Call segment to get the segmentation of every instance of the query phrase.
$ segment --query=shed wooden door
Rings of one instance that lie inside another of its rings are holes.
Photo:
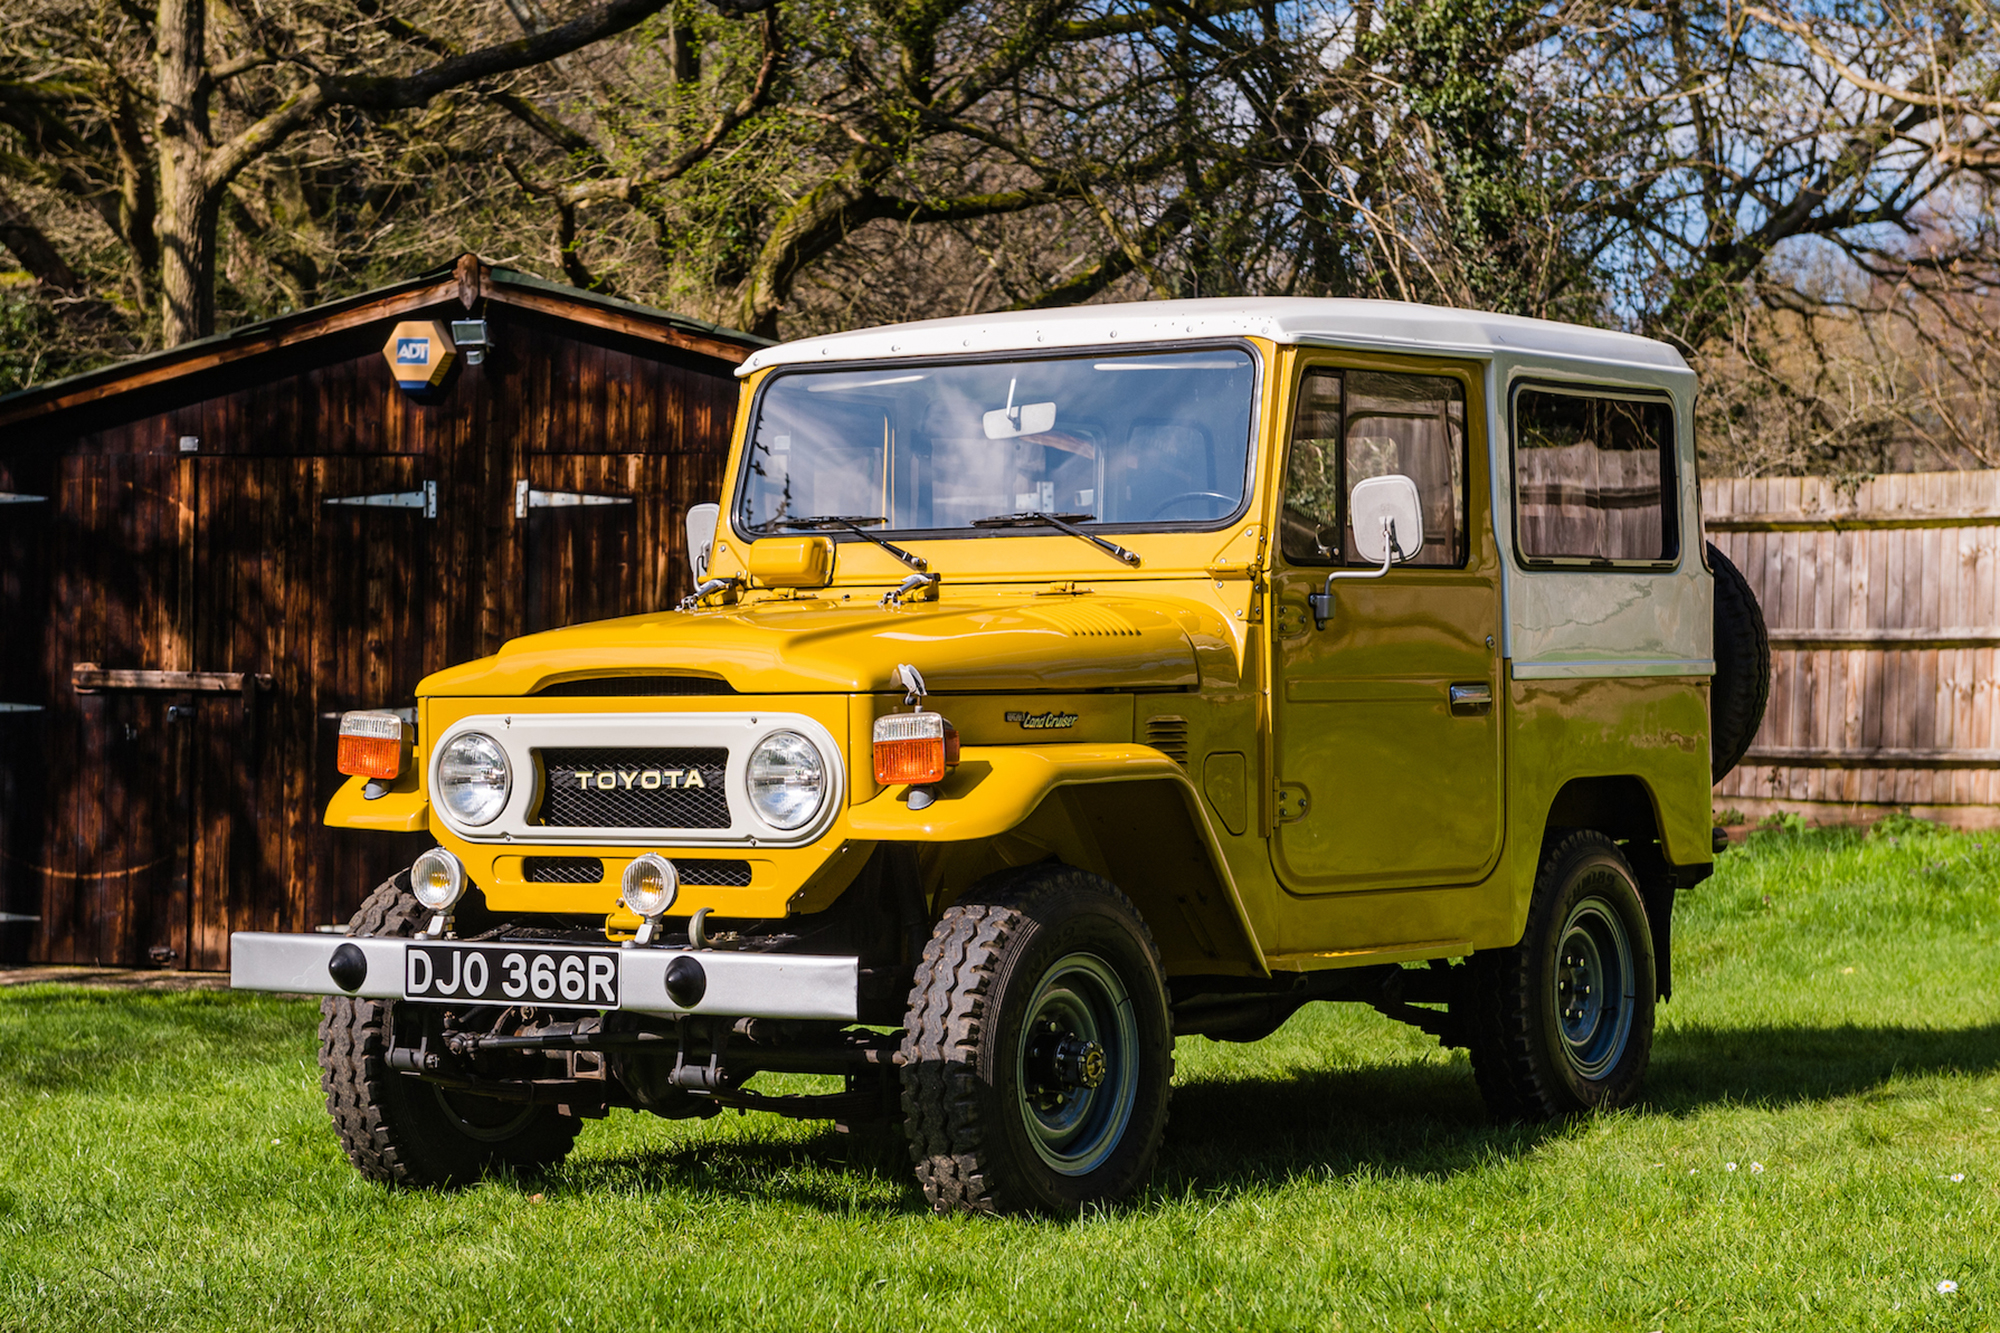
[[[48,534],[47,648],[39,682],[46,708],[24,746],[9,751],[10,780],[25,817],[8,839],[10,867],[34,884],[42,918],[37,961],[132,964],[186,957],[189,921],[190,764],[185,695],[123,691],[77,694],[69,683],[74,664],[93,661],[112,668],[190,669],[192,498],[195,482],[192,460],[157,455],[64,457],[56,481],[58,501]]]
[[[517,485],[516,518],[525,538],[523,632],[530,633],[583,622],[670,608],[687,589],[684,522],[688,501],[681,493],[690,460],[669,455],[607,454],[542,454],[529,456],[529,476]]]
[[[403,838],[326,830],[320,816],[341,780],[334,767],[337,716],[348,708],[405,706],[425,668],[423,648],[434,588],[435,508],[427,506],[423,459],[409,456],[214,458],[201,459],[196,582],[200,607],[199,654],[207,670],[269,674],[270,689],[204,698],[196,712],[191,966],[225,967],[228,937],[235,930],[303,931],[346,919],[372,886],[415,856]]]
[[[40,934],[43,882],[39,870],[48,788],[38,757],[48,755],[48,675],[42,638],[49,623],[48,586],[51,569],[49,549],[57,488],[54,458],[0,461],[0,960],[25,957]]]

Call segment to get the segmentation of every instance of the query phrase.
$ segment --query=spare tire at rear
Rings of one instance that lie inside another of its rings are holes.
[[[1742,760],[1760,726],[1768,698],[1771,671],[1768,631],[1754,592],[1740,571],[1713,543],[1707,545],[1708,563],[1714,575],[1713,640],[1715,667],[1710,699],[1712,782],[1718,782]]]

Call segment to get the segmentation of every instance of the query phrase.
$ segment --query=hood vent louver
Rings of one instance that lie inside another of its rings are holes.
[[[733,695],[737,693],[726,681],[710,677],[649,674],[591,677],[556,682],[535,692],[542,697],[685,696]]]
[[[1187,720],[1183,717],[1172,715],[1161,715],[1146,719],[1144,729],[1145,743],[1163,753],[1185,768],[1188,762]]]

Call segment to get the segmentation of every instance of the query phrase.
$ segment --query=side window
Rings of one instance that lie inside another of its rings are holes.
[[[1281,545],[1286,558],[1295,563],[1340,563],[1354,544],[1345,517],[1345,497],[1357,483],[1371,477],[1401,473],[1415,481],[1423,506],[1425,538],[1422,550],[1404,563],[1414,566],[1458,567],[1468,553],[1463,386],[1455,378],[1394,373],[1314,369],[1303,378],[1288,457]]]
[[[1670,403],[1543,387],[1524,387],[1516,394],[1514,416],[1517,528],[1521,556],[1532,561],[1672,561],[1679,553],[1673,461],[1675,430]]]
[[[1449,377],[1353,371],[1348,376],[1348,399],[1345,429],[1346,488],[1370,477],[1400,473],[1414,480],[1421,498],[1425,531],[1422,551],[1404,563],[1415,566],[1458,567],[1466,561],[1468,543],[1465,492],[1465,439],[1463,386]]]
[[[1342,492],[1339,454],[1341,417],[1342,379],[1339,371],[1313,368],[1304,375],[1288,454],[1287,473],[1281,523],[1281,545],[1285,557],[1295,563],[1331,563],[1339,558],[1342,538]]]

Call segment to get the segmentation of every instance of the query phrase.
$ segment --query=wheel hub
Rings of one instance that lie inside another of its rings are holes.
[[[1564,1055],[1575,1073],[1590,1081],[1606,1077],[1624,1055],[1631,1031],[1635,1006],[1633,947],[1626,926],[1615,909],[1599,897],[1588,897],[1577,903],[1562,926],[1555,963],[1553,1004]]]
[[[1028,1002],[1017,1060],[1017,1093],[1024,1126],[1035,1152],[1052,1168],[1065,1175],[1084,1175],[1100,1166],[1115,1150],[1132,1114],[1138,1086],[1139,1031],[1131,997],[1115,971],[1095,955],[1075,953],[1055,961],[1037,984]]]
[[[1059,1105],[1065,1096],[1080,1089],[1095,1089],[1104,1082],[1108,1066],[1105,1050],[1100,1042],[1065,1030],[1054,1019],[1043,1019],[1029,1038],[1025,1067],[1035,1089]]]

